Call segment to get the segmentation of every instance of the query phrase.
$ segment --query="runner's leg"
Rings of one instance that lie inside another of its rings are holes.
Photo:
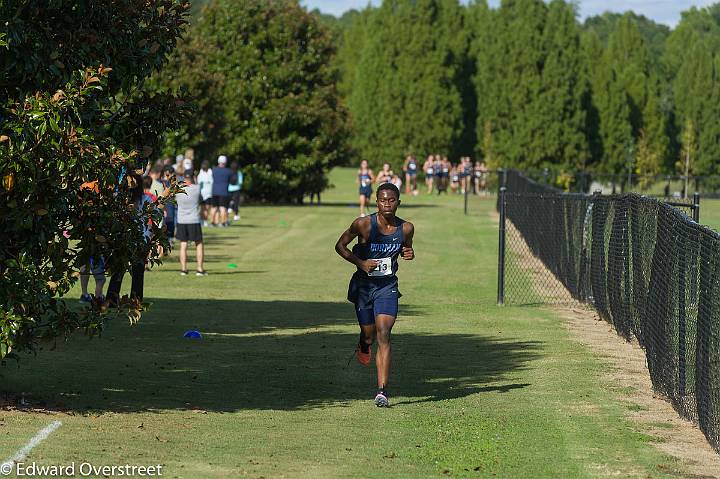
[[[378,388],[382,389],[387,386],[389,377],[391,361],[391,333],[396,317],[385,314],[380,314],[376,316],[376,323],[375,327],[378,346],[376,356],[377,378]]]

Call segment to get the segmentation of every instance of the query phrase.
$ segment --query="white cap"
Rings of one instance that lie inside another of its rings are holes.
[[[224,155],[220,155],[217,160],[218,162],[218,164],[226,164],[227,162],[227,157]]]
[[[192,168],[193,166],[193,164],[192,160],[188,159],[184,159],[183,162],[183,168],[187,170]]]
[[[181,163],[184,159],[184,155],[182,154],[178,154],[175,158],[176,163]]]

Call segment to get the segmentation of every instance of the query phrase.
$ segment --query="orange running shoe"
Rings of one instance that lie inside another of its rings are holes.
[[[370,362],[372,350],[369,345],[367,352],[363,352],[359,342],[355,350],[357,361],[364,366],[368,366]]]

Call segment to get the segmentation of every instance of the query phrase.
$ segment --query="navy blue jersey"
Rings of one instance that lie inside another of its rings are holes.
[[[377,222],[377,213],[373,213],[370,217],[371,225],[371,229],[367,243],[357,244],[353,247],[353,253],[362,260],[378,260],[380,263],[376,269],[367,275],[368,279],[376,281],[380,281],[384,282],[390,279],[396,279],[396,275],[398,268],[398,257],[401,252],[402,244],[404,239],[402,225],[404,222],[401,218],[396,218],[396,230],[394,233],[387,235],[380,233]]]
[[[370,176],[368,172],[364,173],[358,173],[358,177],[361,187],[369,186],[371,182],[371,180]]]

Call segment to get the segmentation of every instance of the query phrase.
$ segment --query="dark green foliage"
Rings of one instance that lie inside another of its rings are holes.
[[[324,15],[322,20],[344,31],[337,63],[340,73],[339,90],[352,111],[354,143],[362,155],[376,165],[384,161],[399,162],[405,153],[423,154],[438,151],[455,156],[471,153],[484,157],[491,167],[550,168],[568,173],[584,169],[625,175],[629,172],[646,175],[672,172],[681,150],[688,151],[682,141],[683,131],[692,124],[694,162],[691,172],[707,173],[714,171],[716,138],[720,136],[720,122],[715,112],[715,63],[720,51],[720,3],[706,8],[690,8],[674,31],[634,12],[601,14],[578,24],[575,4],[562,0],[504,0],[498,9],[489,8],[486,0],[478,0],[459,8],[455,0],[418,1],[385,0],[380,7],[347,14],[353,18],[348,27],[343,20]]]
[[[364,49],[367,36],[367,26],[373,9],[369,8],[363,10],[355,15],[345,14],[345,16],[350,16],[351,20],[349,25],[343,29],[343,33],[335,60],[339,75],[338,84],[338,90],[343,99],[349,99],[352,93],[356,72],[357,65]]]
[[[436,152],[450,153],[458,144],[463,134],[463,115],[462,96],[458,86],[458,60],[462,61],[466,40],[462,38],[455,44],[455,34],[461,26],[462,18],[457,0],[386,0],[381,7],[370,12],[366,30],[366,39],[356,70],[350,97],[348,101],[356,128],[353,143],[362,156],[375,166],[387,161],[397,168],[406,154],[413,153],[420,155]]]
[[[548,6],[540,0],[516,0],[504,2],[498,11],[490,11],[482,1],[472,7],[478,31],[472,50],[477,57],[477,74],[475,78],[478,101],[477,135],[481,140],[481,151],[490,161],[491,166],[514,166],[526,168],[551,167],[567,170],[582,168],[588,160],[588,141],[585,133],[586,115],[583,105],[588,89],[581,56],[579,31],[573,7],[561,1],[554,1]]]
[[[89,257],[105,257],[110,271],[119,271],[138,261],[157,261],[156,245],[168,243],[159,226],[161,214],[152,203],[139,212],[130,195],[134,182],[124,173],[141,168],[154,156],[163,132],[184,112],[178,109],[184,102],[166,94],[149,95],[143,88],[144,79],[161,66],[183,28],[186,5],[170,0],[148,1],[84,1],[52,2],[21,0],[0,2],[0,36],[8,42],[0,57],[0,217],[3,221],[0,236],[0,360],[16,352],[34,350],[39,341],[65,336],[82,327],[89,335],[99,332],[109,308],[99,302],[79,312],[71,310],[61,298],[77,279],[77,270],[88,263]],[[133,323],[143,307],[136,299],[123,302]],[[149,243],[143,238],[143,224],[152,230]]]
[[[677,128],[677,137],[683,147],[680,154],[676,156],[678,171],[684,173],[686,159],[689,151],[689,172],[700,175],[720,173],[718,164],[720,129],[720,109],[718,105],[718,93],[720,89],[720,71],[717,66],[720,56],[720,5],[704,9],[693,8],[683,14],[682,19],[667,41],[667,49],[663,59],[672,81]]]
[[[648,18],[630,11],[625,14],[606,12],[602,14],[587,18],[584,23],[584,31],[593,32],[598,36],[603,45],[607,45],[610,36],[617,29],[620,22],[624,16],[631,18],[636,24],[650,52],[653,61],[659,61],[665,49],[665,43],[670,34],[670,28],[665,25],[659,24]]]
[[[337,95],[335,70],[329,65],[334,52],[331,33],[293,0],[249,0],[241,2],[218,0],[206,6],[171,59],[169,65],[156,80],[158,84],[174,88],[185,87],[198,101],[198,112],[175,136],[172,147],[193,146],[200,159],[212,159],[220,153],[240,162],[246,174],[247,192],[254,197],[271,201],[301,201],[304,195],[328,186],[325,174],[330,168],[342,162],[346,154],[346,115]]]
[[[547,53],[544,63],[542,78],[543,89],[540,99],[541,116],[545,123],[543,136],[545,140],[544,155],[566,171],[584,170],[589,158],[588,141],[585,129],[587,112],[584,108],[583,102],[589,87],[583,68],[579,32],[573,7],[561,0],[553,0],[550,4],[544,32],[544,47]]]
[[[600,136],[603,144],[603,159],[598,165],[598,170],[610,173],[623,173],[658,174],[666,167],[670,156],[668,134],[669,110],[661,95],[664,91],[657,61],[653,61],[644,39],[632,15],[626,14],[618,22],[608,41],[608,46],[599,58],[599,42],[590,37],[586,45],[599,60],[598,65],[590,68],[593,97],[593,104],[598,110]]]

